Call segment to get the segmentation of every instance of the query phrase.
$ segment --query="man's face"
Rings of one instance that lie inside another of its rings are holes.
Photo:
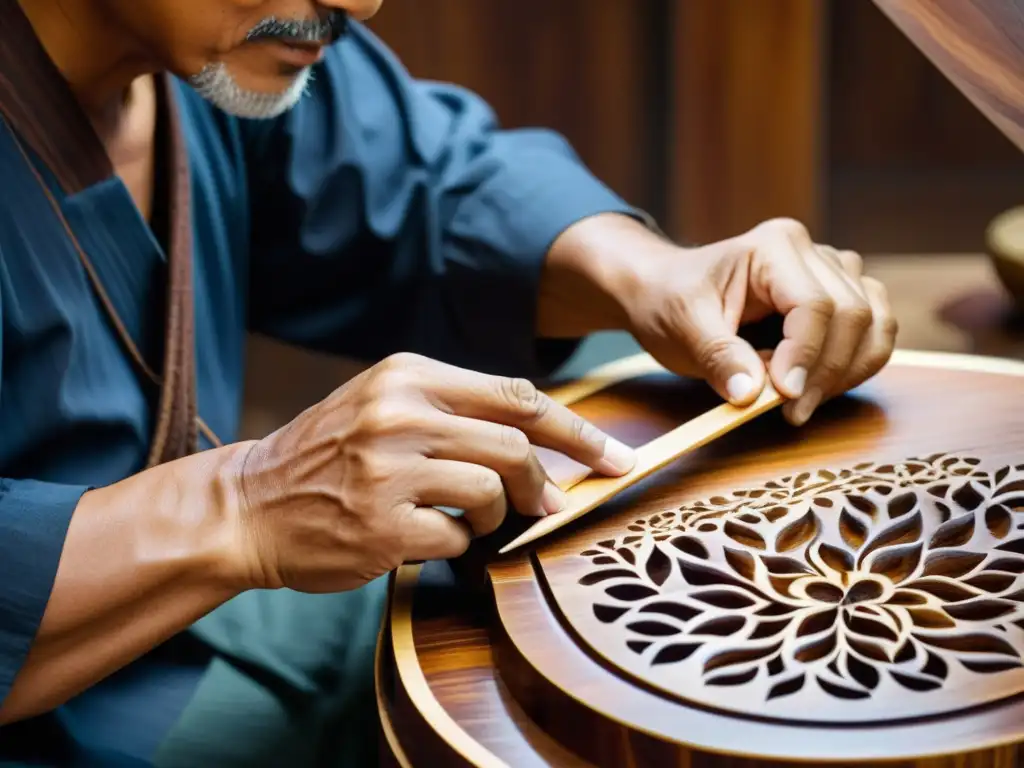
[[[348,16],[361,21],[375,14],[383,0],[114,0],[119,15],[150,51],[161,57],[166,68],[185,79],[203,96],[222,109],[239,117],[270,118],[285,112],[301,98],[310,75],[310,68],[323,55],[323,47],[335,42],[343,32]]]

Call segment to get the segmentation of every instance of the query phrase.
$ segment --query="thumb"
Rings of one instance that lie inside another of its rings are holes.
[[[761,393],[765,385],[767,373],[765,362],[749,342],[738,336],[735,328],[725,318],[719,300],[702,299],[690,307],[690,347],[694,358],[707,382],[722,397],[732,404],[741,407],[751,404]]]

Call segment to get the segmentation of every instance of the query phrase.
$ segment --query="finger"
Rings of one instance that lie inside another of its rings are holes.
[[[540,462],[526,433],[516,427],[460,416],[444,416],[430,438],[429,451],[433,457],[471,464],[486,468],[498,477],[517,511],[527,516],[542,516],[559,512],[565,504],[564,495],[550,479]]]
[[[734,405],[744,406],[754,401],[763,389],[767,375],[764,363],[751,344],[739,336],[735,327],[724,314],[722,300],[712,289],[691,294],[678,314],[676,331],[681,345],[689,349],[703,376],[719,395]]]
[[[457,368],[454,373],[437,387],[437,393],[454,413],[470,418],[507,425],[521,430],[533,444],[555,450],[603,474],[617,476],[629,472],[635,464],[636,458],[632,449],[607,435],[590,422],[551,398],[526,379],[486,375]]]
[[[841,250],[829,245],[818,245],[818,250],[830,260],[846,275],[852,279],[852,284],[859,286],[859,281],[863,273],[863,260],[859,253],[851,250]]]
[[[507,514],[507,501],[504,487],[500,475],[489,468],[464,462],[428,459],[411,472],[412,501],[419,505],[450,507],[463,511],[463,518],[470,526],[475,536],[487,535],[499,527]]]
[[[847,277],[824,257],[816,253],[807,263],[832,299],[834,310],[829,322],[828,329],[821,353],[815,365],[809,372],[805,392],[797,400],[787,403],[783,408],[783,413],[790,422],[797,426],[803,425],[823,401],[838,393],[854,356],[858,351],[871,325],[872,319],[871,306],[861,293],[852,287]]]
[[[864,277],[861,281],[872,310],[872,325],[861,346],[851,363],[843,383],[843,391],[847,391],[858,386],[874,376],[888,363],[895,349],[899,330],[898,323],[893,313],[884,284],[871,277]]]
[[[402,562],[441,560],[456,558],[464,554],[472,540],[471,530],[467,522],[432,507],[416,507],[399,523],[399,533],[402,550]]]
[[[785,318],[783,324],[783,338],[773,355],[769,370],[773,382],[780,393],[792,400],[803,395],[809,373],[814,367],[823,349],[834,307],[831,297],[806,262],[814,255],[814,246],[802,231],[792,233],[780,228],[766,234],[757,247],[766,266],[760,275],[754,276],[754,287]]]

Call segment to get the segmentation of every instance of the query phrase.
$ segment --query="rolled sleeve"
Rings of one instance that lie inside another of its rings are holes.
[[[70,521],[81,497],[89,488],[85,486],[64,485],[28,480],[0,479],[0,704],[6,699],[34,641],[53,587]]]

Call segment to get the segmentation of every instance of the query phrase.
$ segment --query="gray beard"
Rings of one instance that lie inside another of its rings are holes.
[[[204,98],[218,108],[236,117],[252,119],[273,119],[288,111],[298,103],[305,94],[312,75],[310,67],[302,70],[291,85],[284,91],[279,93],[263,93],[245,90],[240,87],[223,63],[208,64],[197,74],[189,78],[190,85]]]

